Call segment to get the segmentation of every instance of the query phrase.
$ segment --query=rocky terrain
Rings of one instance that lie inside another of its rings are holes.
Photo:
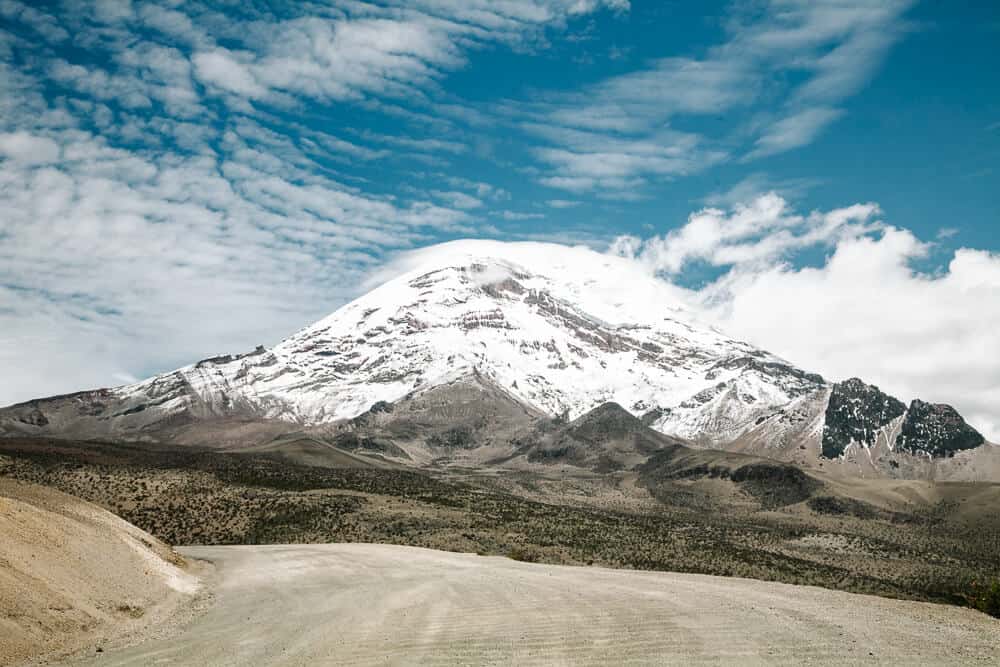
[[[249,354],[216,356],[133,385],[35,400],[0,410],[0,434],[195,444],[216,447],[274,447],[296,433],[342,431],[362,415],[378,423],[377,407],[400,404],[455,383],[474,381],[530,416],[571,420],[612,401],[659,433],[701,447],[756,454],[844,475],[948,479],[1000,479],[1000,453],[948,406],[914,401],[908,405],[857,379],[834,383],[698,322],[673,287],[638,270],[633,263],[583,249],[549,245],[457,241],[448,259],[414,267],[270,349],[260,347]],[[422,438],[430,450],[448,443],[458,449],[466,436],[456,430],[440,442]],[[390,437],[379,441],[391,456],[400,445]],[[498,447],[506,431],[487,436]],[[341,439],[341,452],[358,447]],[[545,453],[539,449],[532,461],[543,462]]]
[[[907,414],[907,408],[901,401],[883,393],[876,387],[867,385],[859,379],[852,379],[834,385],[831,390],[826,412],[822,441],[822,455],[827,458],[841,457],[849,447],[856,444],[869,448],[874,446],[878,435],[894,421]]]
[[[640,430],[625,411],[609,407],[567,425],[555,425],[517,459],[493,467],[431,464],[419,470],[381,464],[380,459],[359,453],[355,467],[305,465],[272,453],[225,453],[201,448],[36,439],[0,439],[0,475],[52,487],[93,501],[170,544],[258,544],[375,542],[508,556],[519,560],[740,576],[965,605],[972,581],[989,581],[1000,568],[1000,485],[817,478],[795,466],[753,456],[683,447],[648,429]],[[634,469],[609,464],[591,450],[615,452],[613,460],[625,461],[653,442],[663,446]],[[550,462],[526,463],[533,452],[549,452],[560,451]]]

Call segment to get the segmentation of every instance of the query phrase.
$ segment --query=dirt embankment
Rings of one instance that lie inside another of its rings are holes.
[[[157,539],[95,505],[51,489],[0,477],[0,665],[15,665],[62,656],[85,648],[93,650],[160,623],[197,594],[200,584],[184,559]]]

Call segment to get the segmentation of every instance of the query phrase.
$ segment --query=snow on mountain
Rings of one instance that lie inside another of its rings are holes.
[[[536,244],[505,245],[485,242],[454,244],[454,252],[417,266],[278,345],[272,352],[279,364],[260,376],[259,393],[289,397],[297,417],[310,421],[326,421],[355,416],[378,400],[393,401],[409,393],[476,370],[518,398],[546,412],[576,417],[604,402],[615,401],[637,413],[671,406],[690,413],[680,405],[712,387],[740,378],[738,392],[723,399],[734,420],[744,421],[761,408],[753,403],[780,404],[804,389],[800,378],[756,372],[735,360],[746,359],[780,368],[784,362],[695,322],[671,287],[640,272],[627,260],[599,255],[588,250]],[[697,420],[687,416],[683,422],[695,428]]]
[[[379,401],[393,402],[417,392],[471,374],[487,379],[517,399],[546,413],[574,418],[608,401],[616,402],[660,431],[717,448],[750,437],[755,449],[791,446],[794,438],[819,441],[824,411],[836,386],[785,361],[696,321],[677,288],[655,278],[629,260],[556,244],[459,241],[410,255],[389,281],[268,350],[261,348],[247,355],[216,357],[133,385],[65,397],[57,410],[52,402],[35,401],[15,407],[15,420],[38,429],[93,432],[122,434],[163,422],[235,415],[289,421],[310,427],[355,417]],[[841,453],[855,436],[867,440],[883,422],[857,417],[855,424],[842,415],[836,433]]]
[[[273,350],[244,357],[225,357],[206,361],[178,371],[202,404],[221,411],[234,404],[269,417],[315,424],[358,416],[377,401],[395,401],[414,391],[477,372],[521,400],[548,413],[576,417],[602,403],[612,400],[641,415],[657,408],[666,412],[655,422],[657,429],[691,437],[713,428],[724,439],[760,414],[820,386],[822,379],[797,372],[781,360],[696,322],[671,286],[650,277],[628,261],[583,249],[541,244],[505,244],[489,242],[458,242],[277,345]],[[120,390],[138,396],[155,393],[161,377]]]

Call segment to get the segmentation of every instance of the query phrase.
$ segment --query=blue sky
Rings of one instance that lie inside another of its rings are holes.
[[[817,327],[817,316],[803,316],[794,337],[773,334],[774,300],[746,301],[779,275],[773,294],[821,276],[809,301],[833,304],[857,287],[838,284],[835,258],[862,244],[900,276],[899,293],[885,295],[881,312],[931,298],[972,305],[993,294],[1000,247],[1000,7],[993,3],[827,1],[645,2],[638,0],[420,0],[301,2],[102,1],[30,2],[0,0],[0,331],[0,366],[12,380],[0,392],[0,402],[130,380],[217,353],[273,343],[356,296],[368,275],[400,252],[462,237],[548,240],[631,254],[657,274],[692,290],[692,299],[733,332],[834,376],[869,372],[892,383],[907,359],[881,360],[902,336],[898,328],[879,326],[869,359],[856,360],[857,340],[830,339],[819,354],[797,342]],[[998,342],[964,308],[942,317],[965,349],[981,350]],[[987,422],[1000,395],[1000,366],[976,378],[976,412]],[[896,386],[902,392],[962,384],[964,379],[921,370]],[[889,318],[910,332],[921,327],[902,315]],[[874,273],[868,293],[893,282]],[[934,327],[920,341],[941,338]]]

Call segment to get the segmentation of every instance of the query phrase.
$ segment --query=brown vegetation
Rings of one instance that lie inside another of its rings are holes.
[[[308,467],[261,456],[235,455],[188,449],[159,449],[148,446],[39,440],[0,440],[0,451],[7,461],[0,474],[51,486],[93,501],[171,544],[374,542],[503,555],[540,561],[739,576],[893,596],[964,604],[970,580],[986,580],[1000,569],[1000,534],[997,519],[955,520],[962,503],[916,506],[907,512],[869,512],[866,505],[814,500],[775,508],[771,498],[758,499],[759,491],[717,478],[658,482],[655,500],[640,487],[630,487],[628,475],[600,475],[572,480],[547,479],[527,473],[506,472],[490,478],[468,471],[460,481],[454,471],[433,476],[417,471]]]

